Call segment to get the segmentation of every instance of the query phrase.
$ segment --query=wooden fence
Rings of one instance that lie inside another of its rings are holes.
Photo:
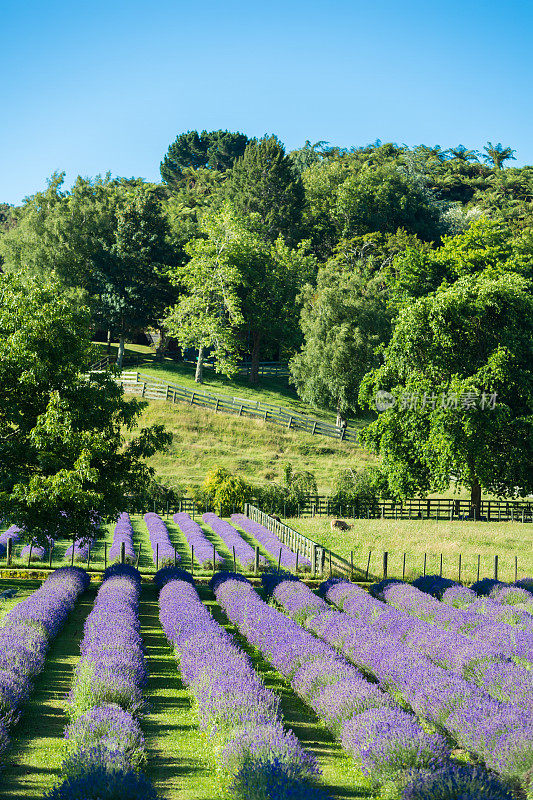
[[[293,412],[285,408],[243,398],[216,395],[200,390],[193,390],[181,385],[167,382],[139,372],[124,371],[115,378],[123,387],[125,392],[147,399],[165,400],[172,403],[181,402],[213,410],[261,420],[289,430],[301,430],[308,433],[353,442],[357,442],[357,430],[348,428],[344,429],[311,417]]]
[[[482,500],[480,513],[472,507],[470,501],[450,498],[413,498],[398,502],[387,500],[368,502],[361,500],[351,504],[343,503],[329,497],[317,495],[302,499],[295,510],[295,516],[336,516],[357,519],[432,519],[438,521],[452,520],[533,522],[533,500],[512,501],[498,500]]]

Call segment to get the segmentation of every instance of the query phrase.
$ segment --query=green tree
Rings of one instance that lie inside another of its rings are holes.
[[[173,263],[176,257],[168,240],[168,226],[157,191],[150,186],[134,180],[113,179],[108,175],[91,180],[79,177],[69,192],[61,191],[64,173],[53,175],[46,190],[31,197],[17,213],[17,224],[0,238],[0,251],[4,258],[6,271],[15,272],[20,270],[46,280],[53,274],[66,286],[83,288],[89,294],[95,323],[119,334],[119,368],[126,338],[138,329],[157,323],[162,311],[172,298],[169,281],[165,278],[166,265]]]
[[[165,325],[170,335],[176,337],[181,347],[194,347],[198,349],[198,355],[195,381],[201,383],[203,378],[203,366],[206,350],[211,348],[217,371],[229,375],[235,373],[238,344],[236,328],[243,321],[237,289],[242,283],[245,266],[254,253],[254,240],[249,231],[232,212],[228,205],[219,211],[204,216],[200,228],[201,238],[190,240],[184,248],[191,258],[171,274],[174,282],[185,290],[179,301],[165,318]]]
[[[501,143],[494,145],[489,141],[484,148],[486,154],[483,156],[486,162],[490,164],[499,170],[503,169],[504,161],[511,160],[516,160],[514,155],[516,151],[510,147],[503,147]]]
[[[161,176],[164,182],[173,189],[180,187],[189,170],[209,169],[223,172],[231,168],[236,159],[242,156],[248,141],[248,137],[241,133],[235,133],[221,130],[208,132],[204,130],[200,134],[196,130],[178,135],[176,139],[170,146],[160,165]]]
[[[341,262],[331,261],[318,272],[317,287],[308,284],[302,292],[303,306],[301,316],[301,325],[305,340],[300,351],[290,362],[291,375],[301,398],[316,407],[336,409],[338,426],[345,424],[348,412],[357,410],[360,383],[365,373],[379,363],[379,351],[390,335],[390,316],[386,307],[386,298],[379,277],[370,278],[359,268],[348,268]]]
[[[450,159],[457,162],[462,163],[476,162],[479,161],[479,154],[477,151],[468,149],[464,145],[460,144],[457,146],[449,149]]]
[[[238,211],[245,215],[256,213],[261,221],[265,237],[268,241],[273,242],[282,234],[288,243],[294,245],[299,238],[302,210],[304,202],[304,192],[301,180],[294,169],[290,158],[285,152],[284,145],[274,136],[254,139],[249,142],[242,157],[236,161],[226,181],[224,189],[226,197],[230,199]]]
[[[125,400],[121,388],[106,374],[84,378],[82,372],[91,354],[89,310],[78,293],[67,295],[58,282],[28,282],[13,274],[0,277],[0,491],[0,516],[20,525],[26,537],[44,544],[47,536],[71,539],[91,535],[96,517],[110,520],[124,508],[124,495],[145,485],[153,473],[143,461],[170,441],[160,425],[133,433],[143,403]],[[124,431],[128,432],[129,442],[125,444]]]
[[[379,392],[387,392],[378,408],[388,407],[361,434],[362,440],[381,456],[392,493],[400,497],[420,492],[447,490],[452,480],[470,488],[472,505],[479,510],[482,489],[501,495],[526,495],[533,490],[533,363],[531,344],[533,333],[533,314],[532,283],[516,273],[502,272],[489,268],[480,273],[463,277],[450,286],[445,284],[432,294],[402,308],[382,365],[364,377],[360,394],[361,403],[373,408]]]

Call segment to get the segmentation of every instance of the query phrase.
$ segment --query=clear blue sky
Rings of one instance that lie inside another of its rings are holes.
[[[66,170],[68,187],[78,174],[92,176],[109,170],[114,175],[159,180],[159,162],[178,133],[193,129],[228,129],[254,136],[275,132],[289,149],[322,139],[340,146],[364,145],[378,138],[399,143],[450,146],[460,144],[479,150],[489,139],[517,149],[517,165],[533,162],[533,62],[531,55],[533,4],[527,0],[431,2],[418,0],[332,0],[328,3],[296,0],[196,0],[103,1],[27,0],[23,3],[4,3],[0,16],[1,117],[0,134],[0,202],[20,203],[23,197],[43,188],[54,170]]]

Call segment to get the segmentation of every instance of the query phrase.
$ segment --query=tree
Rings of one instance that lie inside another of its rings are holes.
[[[390,333],[390,318],[379,278],[370,278],[360,269],[347,269],[345,265],[332,260],[318,272],[317,286],[307,285],[302,292],[303,306],[301,316],[301,325],[305,340],[300,351],[290,362],[291,375],[301,398],[316,407],[336,409],[338,425],[344,425],[348,411],[357,411],[360,383],[365,373],[379,363],[379,347],[388,340]]]
[[[248,137],[241,133],[235,133],[221,130],[208,132],[204,130],[200,134],[195,130],[178,135],[175,141],[169,146],[168,151],[160,165],[160,170],[163,181],[173,189],[178,188],[182,183],[187,170],[196,170],[204,168],[223,172],[232,167],[236,159],[242,156],[248,141]]]
[[[528,277],[533,277],[532,243],[525,237],[519,237],[513,229],[501,222],[490,220],[483,216],[470,224],[466,230],[455,236],[445,236],[441,247],[432,249],[413,242],[402,252],[398,253],[385,271],[394,301],[401,304],[434,291],[445,281],[451,283],[463,276],[476,274],[488,268],[506,271],[518,272]]]
[[[385,409],[361,434],[362,440],[381,456],[392,493],[401,498],[415,492],[447,490],[452,480],[470,488],[472,505],[479,512],[482,488],[500,495],[526,495],[533,490],[533,361],[531,354],[533,315],[532,283],[519,274],[488,269],[477,274],[466,275],[451,285],[443,284],[437,291],[402,308],[382,365],[364,377],[359,400],[369,407]]]
[[[26,539],[46,544],[46,537],[75,539],[93,535],[95,519],[112,520],[124,507],[124,495],[146,484],[153,473],[143,460],[167,444],[170,438],[159,425],[132,434],[144,403],[124,400],[122,389],[106,374],[84,377],[82,373],[90,356],[90,313],[79,293],[67,294],[57,280],[45,283],[23,280],[18,276],[0,275],[0,485],[0,516],[20,526]],[[131,437],[127,445],[124,441],[124,430]]]
[[[16,272],[20,270],[46,281],[53,273],[66,287],[81,287],[90,296],[94,322],[117,333],[119,337],[118,367],[122,364],[125,339],[136,330],[156,323],[173,296],[165,273],[166,265],[174,263],[176,257],[168,240],[168,227],[158,194],[151,186],[135,180],[111,179],[110,175],[92,180],[79,177],[69,192],[61,191],[64,173],[53,175],[46,191],[30,197],[17,214],[17,224],[0,239],[0,250],[5,260],[5,271]]]
[[[464,163],[475,162],[479,161],[479,153],[474,150],[470,150],[460,143],[458,146],[449,149],[450,159],[457,162]]]
[[[224,189],[225,195],[240,213],[247,215],[254,213],[258,214],[267,240],[273,243],[281,234],[288,243],[293,245],[298,241],[304,197],[303,185],[281,143],[274,135],[257,140],[253,139],[249,142],[242,157],[236,161],[226,181]]]
[[[237,289],[242,284],[244,263],[250,258],[254,243],[248,231],[235,216],[229,206],[225,206],[219,212],[204,216],[200,228],[201,238],[191,240],[184,248],[191,259],[172,273],[174,282],[185,289],[185,293],[166,317],[165,324],[170,335],[174,336],[182,347],[197,347],[198,356],[195,380],[201,384],[203,376],[203,364],[206,350],[211,347],[217,371],[229,375],[233,374],[238,345],[235,328],[243,321]]]
[[[489,141],[484,148],[486,155],[483,156],[486,162],[500,170],[503,169],[504,162],[508,160],[515,160],[515,150],[509,147],[503,147],[501,143],[494,145]]]
[[[301,148],[290,151],[288,155],[292,162],[293,166],[297,173],[301,175],[310,165],[320,162],[328,153],[329,149],[324,146],[329,144],[327,141],[321,140],[312,144],[310,140],[306,140],[305,145]]]

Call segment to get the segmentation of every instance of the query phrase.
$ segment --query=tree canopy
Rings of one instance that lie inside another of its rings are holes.
[[[46,538],[81,538],[95,534],[95,520],[114,518],[124,507],[124,496],[146,484],[152,473],[143,460],[169,443],[169,437],[159,425],[133,432],[143,404],[136,401],[125,401],[121,388],[106,373],[84,377],[83,373],[91,356],[89,309],[79,294],[67,293],[57,281],[40,282],[24,280],[14,275],[0,276],[0,473],[0,515],[19,525],[27,538],[46,545]],[[125,444],[124,431],[130,431],[130,441]]]
[[[220,130],[208,132],[204,130],[200,133],[195,130],[180,134],[170,146],[160,165],[161,176],[164,182],[172,188],[176,188],[182,184],[184,176],[187,170],[197,170],[203,168],[223,172],[232,167],[236,159],[242,156],[249,139],[245,134]]]

